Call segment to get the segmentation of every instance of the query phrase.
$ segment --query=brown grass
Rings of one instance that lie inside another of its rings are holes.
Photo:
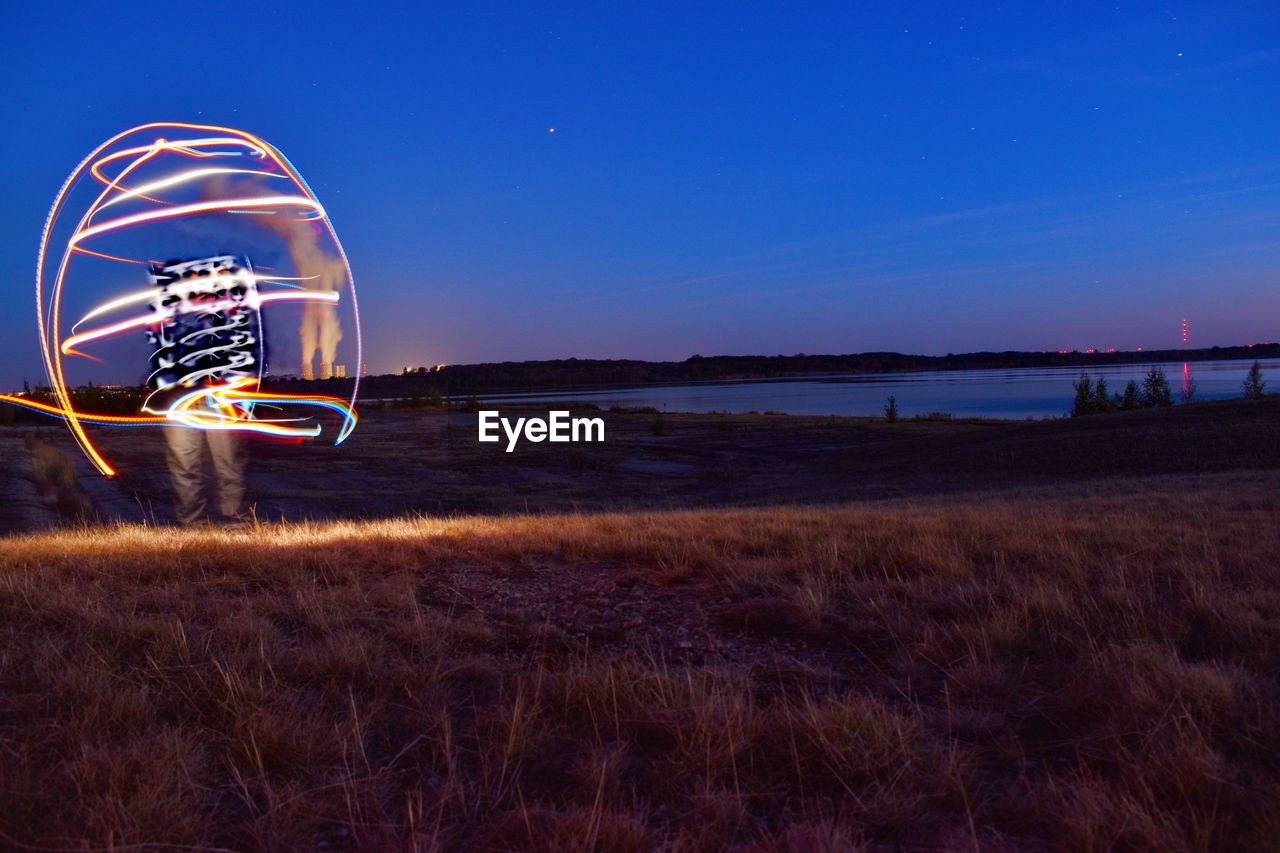
[[[1151,480],[1084,491],[856,507],[271,525],[246,533],[99,526],[0,540],[0,837],[15,848],[55,849],[670,850],[834,851],[855,849],[1280,850],[1280,474]],[[643,625],[594,636],[577,630],[584,614],[633,607],[649,615]]]

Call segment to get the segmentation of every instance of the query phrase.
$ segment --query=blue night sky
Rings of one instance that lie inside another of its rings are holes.
[[[86,15],[81,4],[11,3],[3,27],[4,204],[0,207],[2,386],[41,379],[31,296],[36,244],[46,210],[63,178],[90,149],[118,131],[150,121],[190,121],[237,126],[268,139],[290,157],[324,202],[350,257],[360,294],[370,370],[383,373],[410,364],[566,357],[685,358],[692,354],[1174,347],[1180,318],[1190,317],[1197,346],[1280,340],[1280,16],[1273,3],[1052,3],[722,4],[483,4],[261,4],[113,4]]]

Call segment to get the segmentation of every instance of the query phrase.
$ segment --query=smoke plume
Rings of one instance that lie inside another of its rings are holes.
[[[325,251],[320,241],[323,230],[318,222],[299,219],[291,213],[282,211],[272,215],[253,216],[255,222],[274,231],[285,240],[296,275],[304,279],[297,284],[308,289],[326,291],[341,291],[346,280],[346,268],[341,259]],[[331,378],[338,345],[342,338],[341,324],[334,303],[308,301],[304,303],[299,333],[303,378],[312,378],[314,358],[319,355],[319,379]],[[221,175],[206,180],[204,195],[209,198],[243,198],[278,194],[278,188],[255,178],[231,179]]]

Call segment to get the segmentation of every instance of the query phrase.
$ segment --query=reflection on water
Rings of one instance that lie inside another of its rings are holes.
[[[651,406],[663,411],[708,412],[782,411],[790,414],[880,416],[887,397],[894,394],[903,417],[943,411],[957,417],[1020,418],[1065,415],[1070,409],[1081,367],[1065,367],[820,376],[778,380],[749,380],[556,393],[485,395],[480,399],[495,403],[549,403],[575,401],[590,402],[605,408]],[[1242,396],[1242,383],[1253,362],[1245,359],[1180,363],[1109,365],[1086,368],[1091,377],[1105,376],[1111,392],[1120,392],[1131,378],[1139,384],[1152,366],[1161,367],[1173,387],[1181,375],[1181,399],[1208,400]],[[1280,360],[1263,360],[1261,364],[1268,391],[1280,390]]]

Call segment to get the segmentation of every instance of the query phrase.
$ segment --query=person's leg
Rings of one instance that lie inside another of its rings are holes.
[[[228,430],[210,430],[205,433],[211,455],[214,478],[217,488],[217,500],[219,513],[225,518],[236,518],[242,513],[245,491],[244,474],[247,461],[247,445],[240,433]]]
[[[176,515],[180,524],[187,525],[195,523],[203,517],[206,509],[206,498],[203,491],[204,474],[203,470],[204,440],[203,431],[167,425],[164,430],[167,445],[166,460],[174,493]]]

